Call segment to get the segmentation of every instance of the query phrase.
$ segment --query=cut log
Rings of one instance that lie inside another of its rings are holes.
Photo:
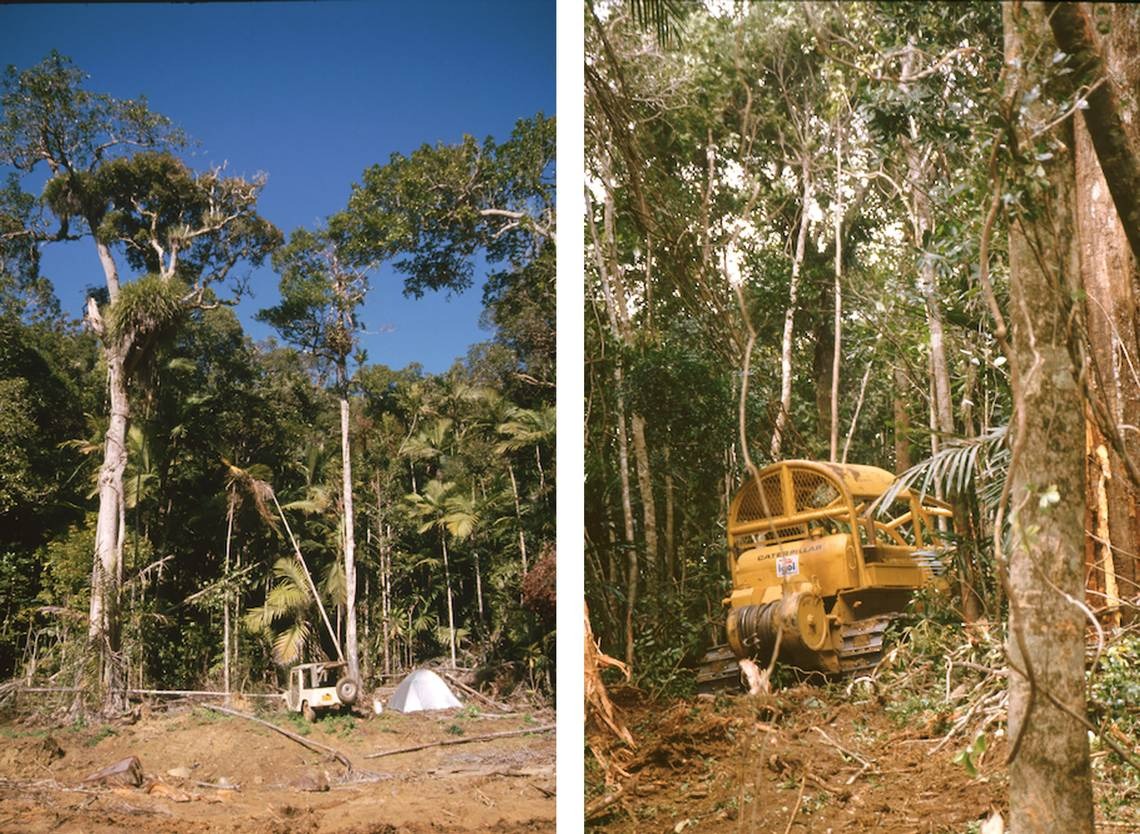
[[[123,785],[137,787],[142,784],[143,778],[141,763],[137,756],[131,756],[114,763],[81,780],[85,784],[95,784],[112,786],[117,785]]]
[[[446,672],[441,672],[442,676],[469,695],[502,712],[508,712],[512,709],[505,705],[499,703],[484,695],[473,688],[465,684]]]

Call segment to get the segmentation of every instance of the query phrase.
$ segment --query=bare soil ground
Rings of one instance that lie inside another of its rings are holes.
[[[839,687],[800,685],[765,696],[719,695],[663,703],[650,701],[639,691],[624,686],[609,692],[638,747],[630,752],[610,734],[594,729],[587,731],[587,742],[601,757],[587,763],[587,830],[610,834],[661,833],[838,834],[842,832],[886,832],[904,834],[976,834],[994,810],[1007,819],[1006,739],[991,729],[989,749],[970,758],[977,771],[972,776],[959,758],[973,737],[958,735],[943,743],[954,713],[951,707],[885,688],[876,695],[845,692]],[[1123,765],[1103,766],[1108,752],[1094,752],[1094,795],[1097,830],[1112,834],[1140,834],[1140,806],[1134,774]]]
[[[469,709],[407,715],[391,712],[369,717],[327,716],[310,727],[280,711],[261,715],[281,726],[344,752],[355,765],[352,771],[264,727],[183,704],[160,712],[146,712],[135,723],[72,727],[50,727],[8,717],[0,725],[0,832],[133,832],[137,834],[220,832],[383,834],[390,832],[553,832],[555,827],[555,740],[552,732],[440,747],[373,759],[363,755],[427,742],[553,724],[553,713],[489,717]],[[139,757],[145,777],[141,787],[96,787],[81,781],[99,769],[131,755]],[[252,704],[234,704],[247,713],[256,710]],[[229,782],[235,789],[212,787]]]
[[[595,813],[589,830],[612,832],[816,832],[911,832],[930,834],[966,832],[1005,803],[1004,743],[991,748],[983,757],[974,779],[954,759],[963,745],[949,744],[932,754],[941,739],[939,728],[892,718],[874,698],[860,704],[826,689],[803,685],[768,696],[719,696],[714,700],[704,697],[665,705],[648,703],[628,689],[611,693],[631,726],[638,748],[629,759],[613,758],[629,775],[615,801]],[[590,767],[586,781],[596,808],[614,789],[603,789],[601,767]],[[604,748],[609,742],[600,734],[589,739]]]

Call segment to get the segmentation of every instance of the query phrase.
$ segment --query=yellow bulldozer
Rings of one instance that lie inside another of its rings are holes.
[[[883,632],[891,620],[905,609],[914,592],[941,576],[947,547],[938,525],[948,525],[953,513],[947,504],[906,489],[896,490],[888,506],[884,500],[896,476],[877,467],[793,460],[770,464],[742,486],[729,507],[727,526],[732,592],[725,600],[727,644],[713,648],[702,661],[697,686],[708,689],[738,676],[737,659],[747,658],[766,665],[775,651],[780,662],[810,671],[839,674],[873,668],[881,658]]]

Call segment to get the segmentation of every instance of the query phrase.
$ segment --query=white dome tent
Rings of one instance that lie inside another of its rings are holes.
[[[430,670],[420,669],[411,673],[399,684],[386,706],[390,709],[405,713],[417,711],[446,709],[462,707],[462,703],[455,696],[442,678]]]

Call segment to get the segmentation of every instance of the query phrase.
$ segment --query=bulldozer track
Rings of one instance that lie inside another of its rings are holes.
[[[841,642],[837,651],[840,667],[840,674],[848,674],[875,668],[882,658],[883,633],[896,615],[881,615],[850,623],[841,627]]]
[[[883,657],[883,638],[886,628],[897,615],[887,614],[856,621],[840,627],[841,642],[837,651],[840,668],[836,676],[841,677],[874,669]],[[737,659],[728,644],[721,644],[711,648],[702,658],[697,668],[696,683],[698,691],[709,692],[742,687]]]

